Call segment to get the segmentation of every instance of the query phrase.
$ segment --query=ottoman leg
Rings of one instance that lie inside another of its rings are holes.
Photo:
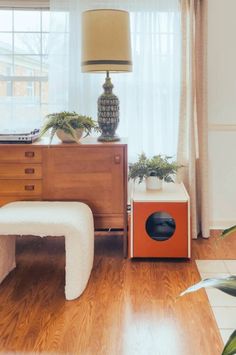
[[[7,275],[16,267],[15,258],[15,241],[16,237],[14,236],[1,235],[0,238],[0,282],[2,282]]]
[[[77,236],[65,236],[65,253],[66,257],[65,278],[65,295],[67,300],[72,300],[80,296],[86,287],[90,274],[90,270],[87,266],[88,260],[85,259],[87,254],[84,249],[81,245],[80,239],[77,232]]]

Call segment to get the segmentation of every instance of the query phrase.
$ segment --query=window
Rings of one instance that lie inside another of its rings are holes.
[[[172,156],[176,155],[178,132],[178,128],[180,93],[180,78],[181,62],[180,58],[181,36],[181,24],[178,0],[171,0],[172,8],[169,1],[155,2],[154,8],[147,9],[145,1],[136,1],[130,12],[133,69],[131,73],[111,73],[111,79],[114,86],[113,92],[120,99],[120,121],[117,132],[120,137],[128,137],[129,149],[129,160],[136,160],[138,154],[144,152],[149,157],[156,154],[166,154]],[[51,102],[56,103],[53,111],[69,109],[81,112],[95,118],[97,117],[97,97],[102,94],[102,85],[105,79],[105,74],[95,73],[80,73],[79,56],[76,46],[71,46],[71,43],[78,43],[76,36],[78,32],[76,19],[79,15],[71,11],[69,18],[69,37],[63,36],[64,44],[54,50],[55,56],[54,61],[57,65],[50,68],[55,87],[60,88],[60,97],[55,90],[50,90]],[[59,43],[63,21],[52,12],[55,19],[53,23],[58,40],[53,42]],[[60,73],[67,73],[68,82]],[[108,0],[107,6],[111,5]]]
[[[34,96],[34,82],[32,81],[28,81],[27,84],[27,96],[31,97]],[[28,74],[31,78],[33,75],[33,70],[28,70]]]
[[[19,9],[15,8],[9,9],[2,8],[0,11],[0,129],[9,128],[9,123],[16,128],[36,128],[48,111],[48,43],[49,21],[49,10],[45,9]]]
[[[12,96],[12,84],[11,80],[10,80],[6,82],[6,96]],[[9,77],[11,75],[12,67],[8,65],[6,67],[6,76]]]

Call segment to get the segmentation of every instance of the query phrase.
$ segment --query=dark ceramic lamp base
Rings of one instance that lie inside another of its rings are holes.
[[[107,72],[105,83],[103,84],[104,92],[98,99],[98,123],[102,133],[100,137],[98,137],[98,141],[110,142],[113,141],[119,141],[120,139],[115,133],[119,123],[119,100],[117,96],[112,93],[113,85],[109,76],[109,72]]]
[[[102,134],[103,135],[99,136],[97,140],[103,142],[108,142],[119,141],[120,139],[120,137],[116,135],[111,136],[107,136]]]

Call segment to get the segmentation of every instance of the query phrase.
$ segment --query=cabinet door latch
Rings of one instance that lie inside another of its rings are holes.
[[[114,160],[115,164],[120,164],[121,160],[121,156],[117,154],[117,155],[114,156]]]

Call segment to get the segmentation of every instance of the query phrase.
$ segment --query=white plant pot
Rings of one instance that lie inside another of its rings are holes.
[[[161,181],[158,177],[154,176],[151,176],[146,178],[146,190],[161,190],[162,188],[162,179]]]
[[[80,129],[76,129],[76,135],[77,139],[76,140],[69,134],[64,132],[64,131],[60,129],[59,128],[56,132],[57,137],[63,142],[65,143],[78,142],[82,136],[83,135],[83,131],[84,131],[81,127]]]

